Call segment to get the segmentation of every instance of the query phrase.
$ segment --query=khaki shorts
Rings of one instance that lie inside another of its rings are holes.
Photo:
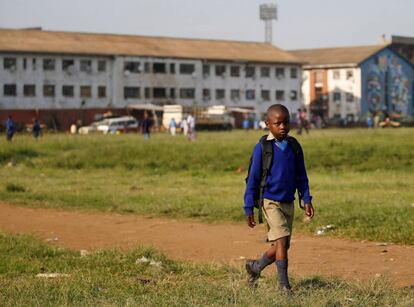
[[[263,206],[263,214],[266,220],[266,224],[268,233],[268,241],[272,242],[283,237],[288,237],[288,247],[290,244],[290,238],[292,231],[293,220],[294,214],[294,202],[287,203],[283,203],[267,199],[264,199]]]

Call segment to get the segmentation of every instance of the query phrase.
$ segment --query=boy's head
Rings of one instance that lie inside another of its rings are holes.
[[[267,113],[266,121],[266,125],[272,134],[277,140],[281,140],[285,139],[288,134],[290,130],[290,115],[288,109],[284,106],[280,104],[274,104],[268,108]]]

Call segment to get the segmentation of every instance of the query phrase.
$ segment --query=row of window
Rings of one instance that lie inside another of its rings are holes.
[[[3,88],[3,92],[4,96],[13,97],[17,96],[17,84],[4,84]],[[23,93],[24,97],[37,97],[36,86],[33,84],[24,84],[23,87]],[[63,85],[61,88],[61,96],[70,98],[74,97],[75,87],[71,85]],[[43,85],[43,97],[56,97],[56,90],[57,86],[53,85]],[[92,86],[80,86],[80,98],[92,98]],[[106,98],[106,86],[97,86],[97,98]]]
[[[342,100],[342,96],[341,92],[334,92],[333,95],[333,101],[337,103],[340,103]],[[351,93],[345,93],[345,98],[346,102],[354,102],[355,99],[353,94]]]
[[[274,96],[276,101],[285,101],[287,97],[284,90],[276,90]],[[266,101],[271,101],[272,99],[270,90],[260,90],[260,96],[261,100]],[[256,100],[256,91],[253,89],[248,89],[244,91],[246,100]],[[226,89],[215,89],[215,99],[218,100],[226,99]],[[240,100],[241,96],[241,90],[237,89],[231,89],[230,92],[230,100]],[[212,100],[211,89],[203,89],[203,100]],[[293,90],[289,92],[289,101],[297,101],[298,97],[297,91]]]
[[[176,73],[176,63],[165,63],[157,62],[149,63],[145,62],[142,69],[141,62],[133,61],[126,61],[124,64],[124,71],[127,73],[139,73],[144,72],[144,73],[167,74],[167,73],[174,74]],[[226,65],[220,64],[213,65],[203,64],[203,76],[206,77],[210,76],[212,72],[212,68],[216,76],[225,77],[229,71],[230,77],[240,77],[242,74],[243,67],[236,65],[232,65],[228,68]],[[271,78],[271,67],[262,67],[258,68],[254,66],[246,66],[244,69],[244,76],[247,78],[255,78],[258,73],[263,78]],[[179,73],[185,75],[192,75],[195,71],[195,64],[183,63],[179,65]],[[276,67],[274,70],[274,74],[276,78],[281,79],[285,78],[285,67]],[[298,79],[298,68],[290,68],[290,79]]]
[[[148,87],[144,88],[144,98],[154,98],[158,99],[167,98],[176,98],[176,88],[149,88]],[[130,98],[134,99],[141,98],[141,87],[124,87],[124,98],[126,99]],[[180,99],[195,99],[195,88],[182,88],[178,90]],[[17,96],[17,88],[16,84],[4,84],[3,89],[4,96],[13,97]],[[33,84],[25,84],[23,87],[23,93],[24,97],[36,97],[36,86]],[[75,96],[75,87],[71,85],[63,85],[61,88],[61,96],[71,98]],[[43,85],[43,97],[55,97],[57,93],[56,92],[56,85]],[[92,98],[92,86],[80,86],[79,88],[80,98]],[[242,91],[239,89],[232,89],[230,92],[230,100],[240,100]],[[248,89],[244,91],[246,100],[256,100],[256,90],[252,89]],[[226,89],[215,89],[215,99],[218,100],[226,99]],[[263,101],[269,101],[272,99],[270,90],[260,90],[260,96]],[[286,99],[284,90],[275,90],[275,97],[276,101],[285,101]],[[97,86],[97,98],[106,98],[106,86]],[[211,89],[202,89],[203,100],[207,101],[212,99],[211,93]],[[297,101],[298,97],[297,91],[291,90],[289,96],[290,101]],[[333,96],[335,101],[335,94],[341,94],[336,92]]]
[[[45,71],[55,71],[57,66],[56,59],[50,58],[46,58],[38,61],[38,59],[34,58],[29,59],[24,57],[22,60],[22,66],[23,70],[28,69],[29,62],[33,71],[41,67]],[[79,68],[81,72],[90,73],[94,72],[93,65],[94,61],[85,59],[79,61]],[[3,69],[13,71],[17,69],[17,58],[7,57],[3,59]],[[75,66],[75,59],[63,59],[61,62],[61,68],[63,71],[70,72],[74,70]],[[107,63],[105,60],[98,60],[96,63],[95,71],[100,72],[105,72]],[[36,64],[39,62],[40,64]]]
[[[144,97],[147,99],[153,98],[157,99],[169,98],[173,99],[176,98],[176,88],[148,88],[144,88]],[[124,87],[124,98],[126,99],[130,98],[135,99],[141,98],[141,87]],[[179,91],[179,97],[182,99],[195,99],[195,88],[181,88]],[[233,89],[229,91],[231,100],[240,100],[242,92],[240,89]],[[256,100],[256,90],[252,89],[248,89],[244,91],[246,101],[247,100]],[[225,89],[215,89],[215,100],[222,100],[227,98]],[[271,101],[271,90],[260,90],[260,96],[263,101]],[[285,91],[283,90],[275,90],[275,97],[276,101],[286,101]],[[211,89],[203,89],[202,95],[204,101],[212,100]],[[298,97],[297,91],[292,90],[289,94],[290,101],[297,101]]]

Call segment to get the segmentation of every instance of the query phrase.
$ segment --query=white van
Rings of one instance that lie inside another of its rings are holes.
[[[105,119],[99,122],[97,126],[97,131],[99,132],[103,132],[104,134],[111,133],[115,133],[119,131],[125,133],[123,132],[133,131],[137,131],[139,127],[138,122],[134,117],[130,116],[124,116],[122,117],[106,119]]]

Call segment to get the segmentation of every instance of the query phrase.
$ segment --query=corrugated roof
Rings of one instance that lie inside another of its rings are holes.
[[[342,64],[350,64],[357,65],[369,57],[387,46],[387,44],[383,44],[379,45],[351,47],[329,48],[317,49],[295,50],[290,50],[291,53],[304,62],[306,66],[338,66]]]
[[[298,59],[291,54],[267,43],[214,40],[188,39],[125,35],[59,32],[35,30],[0,29],[0,52],[25,52],[71,54],[105,55],[146,56],[214,60],[248,61],[253,62],[286,63],[301,63]]]

